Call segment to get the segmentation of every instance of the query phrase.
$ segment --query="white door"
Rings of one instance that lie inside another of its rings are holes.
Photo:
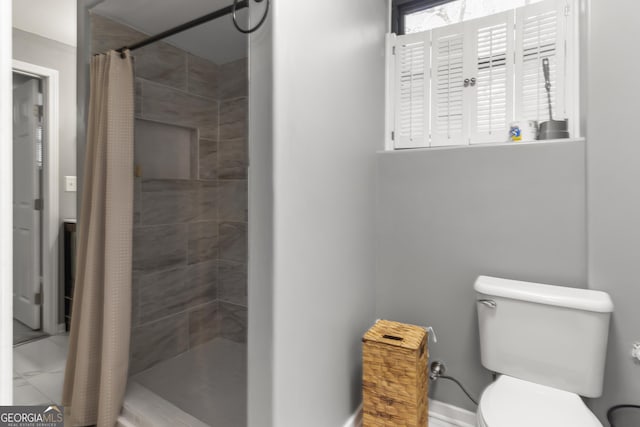
[[[39,176],[37,155],[39,114],[38,107],[38,82],[34,78],[13,89],[13,272],[13,302],[14,318],[33,329],[41,328],[40,303],[40,211],[36,210],[35,201],[39,196]]]

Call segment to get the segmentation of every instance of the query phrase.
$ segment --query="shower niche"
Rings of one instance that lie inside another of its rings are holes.
[[[180,179],[185,180],[198,178],[198,138],[196,129],[141,119],[135,119],[135,134],[134,155],[135,173],[137,177],[143,177],[147,179]]]

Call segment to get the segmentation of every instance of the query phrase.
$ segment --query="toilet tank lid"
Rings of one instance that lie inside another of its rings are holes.
[[[531,302],[588,311],[605,313],[613,311],[613,302],[608,294],[601,291],[542,284],[485,276],[479,276],[475,282],[474,289],[478,292],[487,295]]]

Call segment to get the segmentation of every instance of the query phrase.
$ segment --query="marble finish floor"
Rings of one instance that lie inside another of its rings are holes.
[[[247,422],[246,416],[247,382],[247,367],[246,344],[234,342],[223,338],[217,338],[173,358],[162,362],[132,378],[133,385],[140,385],[206,425],[214,427],[245,427]],[[136,394],[142,394],[139,389]],[[190,423],[184,425],[195,425]]]
[[[68,345],[68,335],[56,335],[14,347],[13,352],[14,365],[13,382],[14,405],[39,405],[53,403],[59,404],[62,397],[62,390]]]
[[[41,330],[34,330],[15,319],[13,319],[13,344],[15,345],[42,337],[47,335]]]

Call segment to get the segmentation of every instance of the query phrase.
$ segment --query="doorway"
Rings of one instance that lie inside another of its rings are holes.
[[[14,345],[43,336],[41,307],[42,299],[42,211],[44,200],[42,192],[43,170],[43,142],[44,124],[43,83],[40,77],[14,71],[13,76],[13,254],[13,315]]]
[[[20,344],[60,332],[64,328],[58,318],[59,308],[58,293],[58,248],[59,242],[58,193],[58,75],[57,71],[14,60],[13,68],[13,257],[13,345]]]

